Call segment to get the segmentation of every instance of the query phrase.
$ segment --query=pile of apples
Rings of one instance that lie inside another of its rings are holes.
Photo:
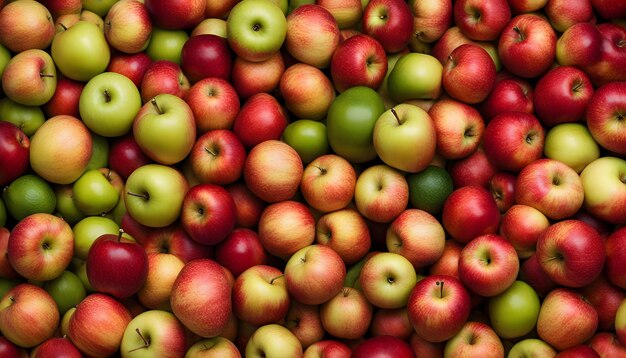
[[[4,201],[0,201],[0,351],[2,357],[499,357],[626,357],[626,1],[615,0],[0,0],[0,181]],[[17,183],[42,179],[53,191],[51,202],[29,205],[30,197],[7,199]],[[429,188],[424,179],[437,170],[443,180]]]

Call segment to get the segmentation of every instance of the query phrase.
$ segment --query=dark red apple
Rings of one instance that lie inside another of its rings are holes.
[[[47,118],[48,118],[58,115],[70,115],[78,118],[80,117],[79,110],[79,101],[82,90],[86,83],[73,80],[62,76],[58,76],[56,89],[53,96],[47,103],[42,106],[42,108]]]
[[[116,138],[112,140],[109,149],[109,167],[125,179],[136,169],[144,165],[151,163],[152,161],[141,149],[137,143],[132,133],[130,133],[124,136]]]
[[[120,73],[121,74],[129,78],[140,89],[145,72],[153,61],[151,59],[145,51],[133,54],[128,54],[120,52],[113,52],[106,71]]]
[[[258,234],[254,231],[246,228],[236,228],[229,234],[225,240],[216,246],[215,251],[215,260],[223,266],[230,270],[234,277],[236,277],[251,266],[258,265],[266,265],[268,260],[266,252],[258,238]]]
[[[147,253],[169,253],[176,256],[186,263],[194,259],[207,258],[211,258],[215,255],[213,247],[200,244],[193,240],[178,222],[167,227],[156,230],[151,230],[147,236],[141,243]]]
[[[406,341],[396,337],[385,335],[370,338],[356,345],[352,351],[352,358],[407,358],[416,357],[411,347]]]
[[[203,34],[190,37],[183,46],[181,54],[181,67],[192,84],[204,78],[215,77],[229,80],[233,61],[231,52],[226,39],[217,35],[211,34]]]
[[[224,187],[213,184],[204,183],[193,186],[186,194],[183,202],[180,221],[184,229],[194,241],[204,245],[214,245],[224,241],[233,229],[236,221],[236,208],[235,203],[231,195]]]

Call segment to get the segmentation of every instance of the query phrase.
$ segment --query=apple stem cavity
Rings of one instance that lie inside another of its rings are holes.
[[[205,147],[204,146],[204,150],[208,153],[214,157],[217,157],[218,155],[218,151],[215,150],[211,148]]]
[[[53,74],[41,73],[40,72],[40,77],[46,77],[51,78],[55,76]]]
[[[141,198],[145,200],[149,200],[149,195],[147,194],[142,194],[130,192],[127,192],[127,194],[133,196]]]
[[[443,298],[443,291],[444,285],[444,281],[437,281],[436,284],[438,286],[440,286],[440,298]]]
[[[111,102],[111,97],[110,93],[108,89],[104,89],[105,102]]]
[[[317,166],[315,167],[320,170],[321,174],[323,175],[327,174],[327,169],[323,167]]]
[[[159,114],[163,114],[163,113],[158,105],[157,100],[156,102],[156,97],[155,97],[151,99],[151,102],[153,106],[154,106],[156,110]]]
[[[141,346],[130,350],[128,351],[129,353],[132,352],[136,351],[140,349],[144,349],[149,347],[150,343],[150,341],[143,336],[140,331],[139,328],[134,329],[143,341],[144,343],[145,344]]]
[[[519,27],[515,26],[513,29],[519,36],[519,40],[520,42],[525,40],[525,36],[524,35]]]
[[[402,124],[402,122],[394,108],[390,108],[391,113],[393,114],[397,121],[400,126]]]
[[[281,274],[281,275],[275,277],[270,280],[270,284],[272,284],[273,285],[275,280],[279,279],[285,276],[283,275],[285,274]]]

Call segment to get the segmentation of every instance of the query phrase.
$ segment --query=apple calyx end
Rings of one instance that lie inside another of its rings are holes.
[[[150,345],[150,341],[144,337],[138,327],[135,330],[140,337],[143,341],[144,343],[143,345],[136,348],[132,349],[128,351],[129,353],[142,349],[148,348]]]

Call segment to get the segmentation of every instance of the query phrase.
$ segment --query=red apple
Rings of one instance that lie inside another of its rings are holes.
[[[463,245],[460,244],[453,240],[446,240],[443,252],[439,259],[435,263],[429,267],[428,272],[431,275],[446,275],[453,276],[459,278],[458,269],[458,264]]]
[[[546,216],[538,210],[530,206],[521,204],[515,204],[508,209],[502,216],[499,233],[509,241],[515,248],[520,258],[528,258],[534,253],[539,236],[550,226],[550,222]]]
[[[196,185],[190,188],[186,194],[182,206],[180,220],[183,228],[195,242],[205,245],[214,245],[224,241],[233,229],[235,225],[236,217],[236,209],[234,200],[228,191],[223,187],[218,185],[205,183]]]
[[[486,121],[504,112],[523,112],[532,114],[534,109],[534,105],[533,101],[534,97],[533,87],[527,81],[520,78],[509,78],[496,81],[492,90],[485,100],[479,105]]]
[[[326,333],[322,325],[322,324],[319,312],[319,305],[307,305],[294,300],[292,300],[289,310],[285,318],[284,326],[288,328],[299,340],[304,348],[309,347],[316,346],[318,342],[324,342],[324,338]],[[314,347],[313,351],[318,351]],[[325,344],[321,344],[318,346],[322,346]]]
[[[615,334],[611,332],[598,332],[591,337],[586,343],[592,348],[602,357],[621,357],[626,356],[626,349],[617,339]]]
[[[190,87],[189,80],[178,64],[167,60],[159,60],[151,63],[144,73],[140,88],[141,98],[144,103],[150,100],[159,94],[171,94],[184,99]]]
[[[320,120],[325,118],[328,110],[335,97],[335,93],[333,85],[328,77],[319,69],[311,65],[299,63],[290,66],[286,69],[281,77],[279,84],[279,91],[287,109],[297,118],[304,118],[314,120]]]
[[[595,141],[603,147],[611,151],[621,155],[626,154],[626,130],[616,125],[624,116],[624,110],[626,110],[626,82],[612,82],[598,88],[594,93],[586,108],[586,112],[587,126]]]
[[[552,281],[545,271],[544,271],[536,253],[535,253],[523,262],[520,268],[520,280],[521,280],[529,284],[537,293],[540,297],[544,297],[555,288],[557,287],[557,284]]]
[[[461,243],[468,243],[476,237],[481,235],[497,233],[499,227],[501,214],[492,195],[485,188],[477,186],[466,186],[457,189],[452,192],[445,201],[442,213],[442,222],[443,226],[452,238]]]
[[[351,357],[355,358],[378,357],[387,357],[410,358],[415,356],[411,347],[406,341],[395,337],[383,335],[369,338],[359,343],[353,348]]]
[[[441,99],[434,104],[428,111],[435,127],[437,142],[436,150],[439,155],[446,159],[459,159],[464,158],[475,152],[482,140],[485,127],[485,123],[478,110],[470,105],[454,99]]]
[[[511,10],[506,0],[500,0],[485,2],[474,0],[457,0],[454,5],[453,15],[455,23],[459,28],[468,38],[478,41],[492,41],[497,39],[511,18]]]
[[[496,174],[497,170],[493,163],[490,162],[482,147],[480,145],[474,152],[463,158],[448,161],[446,164],[447,169],[453,181],[454,188],[459,188],[472,185],[487,188],[492,177]]]
[[[33,348],[30,357],[33,358],[56,357],[76,358],[80,358],[83,356],[80,352],[76,347],[68,338],[62,337],[52,337],[43,342],[39,345]]]
[[[506,171],[499,171],[492,176],[488,184],[488,188],[494,198],[501,213],[504,213],[515,204],[515,187],[516,175]]]
[[[190,37],[183,46],[181,52],[181,68],[191,83],[195,83],[204,78],[220,78],[225,80],[229,79],[232,66],[232,55],[228,46],[228,42],[225,38],[211,34],[203,34]]]
[[[622,227],[612,232],[605,242],[606,254],[606,276],[611,283],[623,289],[626,289],[626,281],[622,266],[621,264],[622,260],[626,259],[626,249],[625,245],[626,241],[626,228]]]
[[[194,83],[190,88],[186,95],[185,100],[189,105],[193,112],[196,123],[197,132],[201,134],[214,129],[231,129],[235,121],[237,115],[240,109],[240,100],[236,91],[231,83],[223,79],[222,78],[205,78]]]
[[[358,34],[347,39],[340,44],[334,52],[331,60],[330,69],[331,77],[337,91],[342,92],[351,87],[358,86],[366,86],[374,89],[378,89],[382,83],[387,73],[388,65],[386,53],[381,43],[372,37],[365,34]]]
[[[350,287],[345,287],[332,298],[320,305],[320,317],[323,327],[326,332],[334,337],[341,339],[357,339],[362,337],[366,334],[373,316],[373,307],[361,291]]]
[[[166,0],[146,0],[145,4],[153,20],[156,25],[165,29],[191,29],[204,19],[205,12],[207,7],[207,0],[196,0],[190,1],[178,0],[174,1]]]
[[[285,40],[285,48],[297,61],[320,68],[325,68],[329,66],[332,55],[339,43],[340,39],[339,27],[335,19],[330,12],[325,7],[315,4],[304,4],[291,11],[287,17],[287,34]]]
[[[484,101],[490,93],[495,82],[496,72],[495,64],[486,50],[477,45],[471,44],[464,44],[454,49],[450,54],[444,65],[442,83],[447,94],[456,99],[469,104],[475,104]]]
[[[226,186],[227,189],[231,194],[235,202],[237,214],[236,215],[236,227],[250,228],[256,228],[260,217],[265,206],[265,202],[251,192],[243,182],[239,181]]]
[[[387,53],[395,53],[405,49],[411,38],[413,31],[413,17],[410,9],[407,3],[401,0],[372,0],[367,3],[364,9],[362,16],[362,23],[363,33],[370,36],[379,41]]]
[[[593,65],[601,59],[603,38],[600,32],[593,23],[587,22],[579,22],[566,29],[557,40],[556,49],[556,59],[559,64],[563,66],[581,66],[583,67]]]
[[[111,58],[107,67],[107,71],[119,73],[124,75],[133,81],[137,88],[140,88],[145,73],[152,62],[152,61],[145,51],[133,54],[127,54],[119,52],[112,52]]]
[[[347,358],[351,357],[352,349],[347,345],[339,340],[331,339],[324,339],[315,342],[309,346],[304,352],[303,358],[321,358],[325,357],[342,358]]]
[[[354,202],[358,211],[365,217],[373,221],[381,223],[387,223],[393,221],[407,206],[409,199],[409,189],[407,180],[402,172],[385,164],[379,164],[368,167],[358,175],[355,188]]]
[[[30,164],[30,140],[19,127],[10,122],[0,120],[0,186],[5,186],[26,172]]]
[[[453,10],[452,1],[408,1],[413,15],[413,27],[414,39],[427,43],[432,43],[438,40],[452,24]]]
[[[318,157],[308,164],[304,169],[300,186],[300,192],[307,203],[317,210],[323,212],[329,212],[345,208],[353,200],[356,183],[356,172],[352,165],[345,159],[335,154],[329,154]]]
[[[617,310],[622,302],[626,297],[626,293],[619,287],[611,283],[605,275],[601,275],[591,283],[581,288],[580,291],[584,296],[593,306],[598,314],[598,331],[609,331],[615,328],[615,322]]]
[[[622,82],[626,80],[626,76],[620,69],[626,65],[626,51],[622,45],[626,38],[626,28],[614,23],[605,22],[595,25],[602,37],[600,52],[600,59],[596,62],[584,67],[584,71],[588,74],[595,86],[598,87],[609,82],[618,81]]]
[[[504,356],[505,349],[501,340],[492,327],[485,323],[474,321],[468,321],[456,335],[446,342],[444,349],[444,355],[449,356],[470,356],[491,357],[495,358]]]
[[[215,247],[215,260],[223,266],[230,270],[235,278],[239,276],[245,270],[253,266],[266,264],[268,260],[267,254],[260,241],[256,232],[246,228],[235,228],[226,238],[226,239]]]
[[[285,61],[281,52],[277,52],[268,59],[264,61],[258,62],[249,61],[237,56],[235,58],[233,62],[231,74],[231,83],[239,95],[243,99],[247,99],[257,93],[270,93],[278,87],[279,81],[285,69]]]
[[[127,135],[113,139],[110,143],[108,156],[109,160],[109,165],[111,169],[119,174],[125,179],[136,169],[147,164],[152,163],[152,161],[141,149],[137,143],[132,133],[127,134]]]
[[[255,265],[242,272],[236,279],[232,290],[233,312],[239,320],[257,326],[274,323],[279,323],[284,319],[288,312],[291,300],[286,287],[285,278],[282,271],[274,267],[265,265]]]
[[[299,202],[291,200],[285,200],[268,205],[263,211],[258,224],[258,233],[260,242],[269,254],[282,258],[287,259],[297,251],[313,243],[315,239],[315,220],[309,209],[303,204]]]
[[[79,110],[79,101],[82,90],[86,83],[69,79],[63,76],[59,76],[57,80],[57,86],[53,96],[49,101],[42,106],[43,111],[48,118],[58,115],[70,115],[76,117],[80,117]]]
[[[364,257],[369,251],[371,247],[371,242],[369,229],[366,221],[359,212],[351,208],[345,208],[327,213],[318,218],[316,224],[316,243],[329,246],[338,253],[346,265],[353,265]]]
[[[386,237],[387,247],[388,251],[402,255],[410,261],[416,269],[429,266],[437,261],[443,253],[445,245],[445,232],[439,221],[432,215],[425,211],[411,208],[403,211],[390,225],[387,231]]]
[[[200,244],[193,240],[189,236],[179,223],[175,223],[167,227],[149,231],[144,239],[140,241],[147,254],[154,253],[170,253],[176,256],[186,263],[195,259],[210,258],[213,256],[213,247]]]
[[[251,148],[264,141],[280,139],[283,131],[288,124],[287,113],[282,107],[279,101],[273,95],[265,93],[258,93],[249,98],[243,105],[237,115],[233,125],[233,131],[239,138],[246,148]]]

